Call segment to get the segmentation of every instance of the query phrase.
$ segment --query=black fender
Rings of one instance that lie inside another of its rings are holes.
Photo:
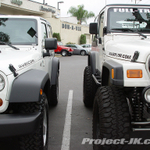
[[[96,52],[95,51],[91,51],[88,56],[88,66],[91,66],[92,72],[92,74],[96,74]]]
[[[105,84],[105,86],[108,85],[108,81],[109,82],[110,82],[109,84],[119,86],[123,86],[124,85],[123,76],[123,66],[117,62],[116,62],[112,60],[106,60],[103,65],[102,76],[102,83],[103,87]],[[111,73],[113,68],[114,70],[114,78],[112,79]]]
[[[44,87],[46,83],[49,79],[49,74],[41,70],[37,70],[33,69],[34,70],[30,70],[22,74],[15,79],[12,85],[12,89],[10,95],[10,100],[9,98],[10,103],[30,102],[38,102],[40,99],[40,89],[44,89]]]
[[[51,81],[51,86],[54,85],[56,85],[59,74],[59,70],[60,64],[59,59],[56,57],[55,56],[52,60],[52,68]]]

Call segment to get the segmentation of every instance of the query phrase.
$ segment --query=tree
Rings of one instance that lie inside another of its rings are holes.
[[[57,38],[57,41],[61,41],[60,34],[58,33],[53,33],[53,37]]]
[[[94,13],[90,11],[89,13],[87,10],[84,10],[84,5],[78,5],[78,7],[77,8],[73,7],[69,7],[71,8],[69,9],[68,13],[72,14],[72,16],[77,17],[77,19],[79,22],[79,24],[82,24],[82,22],[86,22],[87,19],[90,18],[94,17],[96,15]]]

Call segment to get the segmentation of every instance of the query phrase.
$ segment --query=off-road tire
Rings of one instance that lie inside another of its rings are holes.
[[[43,94],[41,100],[38,102],[22,104],[20,106],[20,113],[33,113],[39,111],[41,112],[40,123],[41,124],[37,125],[37,128],[35,132],[29,135],[22,136],[19,138],[20,150],[48,150],[48,125],[49,127],[48,118],[48,104],[47,99],[45,94]],[[44,141],[44,136],[45,138],[45,144]]]
[[[130,126],[130,122],[129,111],[126,98],[123,93],[122,89],[111,86],[107,86],[109,87],[100,87],[97,91],[96,96],[94,101],[93,112],[93,139],[124,139],[129,140]],[[127,145],[116,145],[114,144],[106,145],[97,144],[93,142],[93,150],[128,150],[128,149]]]
[[[57,75],[57,80],[55,85],[52,85],[50,92],[50,97],[49,106],[56,106],[58,104],[59,94],[59,72]]]
[[[85,106],[88,107],[92,107],[93,105],[95,95],[97,88],[96,84],[95,83],[93,78],[92,77],[92,71],[91,66],[87,66],[84,71],[83,87],[83,101]]]

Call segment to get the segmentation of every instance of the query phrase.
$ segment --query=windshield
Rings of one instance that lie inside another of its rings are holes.
[[[82,49],[83,49],[83,47],[79,45],[76,45],[77,48]]]
[[[58,45],[63,46],[63,43],[61,42],[57,42]]]
[[[150,33],[150,9],[140,8],[110,8],[108,11],[108,16],[109,14],[108,21],[108,30],[112,32],[116,29],[121,29],[119,30],[114,31],[117,32],[123,32],[121,31],[132,32],[129,30],[123,30],[125,29],[132,29],[133,31],[137,31],[141,32]]]
[[[37,44],[37,38],[36,34],[37,30],[36,20],[32,19],[12,18],[0,18],[0,40],[1,42],[5,42],[14,45],[28,45]]]

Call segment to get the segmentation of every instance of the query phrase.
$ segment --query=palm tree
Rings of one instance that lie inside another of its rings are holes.
[[[73,15],[71,16],[77,17],[77,19],[79,22],[79,24],[82,24],[82,22],[86,22],[87,19],[90,18],[94,17],[96,15],[94,13],[90,11],[89,13],[87,10],[84,10],[84,5],[78,5],[77,9],[76,7],[70,7],[69,11],[67,12]]]

